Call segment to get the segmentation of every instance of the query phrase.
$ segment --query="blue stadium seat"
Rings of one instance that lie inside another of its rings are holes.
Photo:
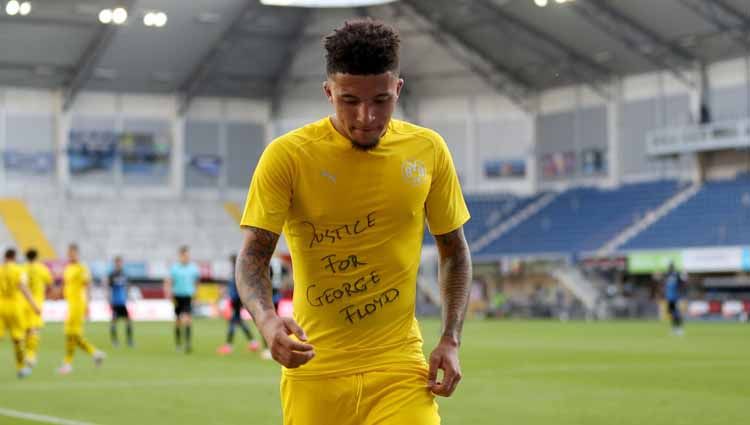
[[[750,244],[750,174],[743,174],[731,181],[707,181],[696,195],[653,224],[623,246],[622,250],[665,248],[679,247],[722,246],[743,245]]]
[[[597,250],[618,233],[642,218],[647,212],[655,209],[679,191],[681,185],[675,181],[658,181],[654,182],[625,185],[613,190],[594,188],[577,188],[563,192],[549,205],[480,251],[476,255],[500,255],[562,253],[570,254]]]
[[[509,218],[538,199],[541,195],[529,197],[520,197],[509,194],[494,194],[488,195],[484,194],[480,195],[466,195],[465,199],[472,218],[464,227],[466,238],[469,243],[476,241],[490,230]],[[434,239],[428,229],[427,225],[425,225],[424,239],[423,244],[434,244]]]

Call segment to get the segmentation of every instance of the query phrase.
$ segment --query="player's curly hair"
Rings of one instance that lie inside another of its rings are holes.
[[[400,39],[396,30],[385,23],[367,18],[346,21],[343,26],[324,38],[324,45],[326,50],[327,72],[329,76],[338,73],[357,75],[375,75],[390,71],[398,73],[399,67],[399,53]]]

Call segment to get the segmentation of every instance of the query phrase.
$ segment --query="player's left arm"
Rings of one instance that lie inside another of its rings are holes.
[[[26,284],[22,284],[21,286],[20,284],[20,289],[24,297],[31,307],[35,314],[40,315],[41,311],[39,307],[33,298],[33,297],[30,290]]]
[[[45,266],[43,269],[43,273],[42,273],[44,281],[44,285],[46,286],[50,286],[54,284],[54,280],[51,271]]]
[[[36,303],[28,286],[28,279],[25,273],[20,276],[19,288],[22,294],[31,307],[35,314],[40,315],[41,311],[39,307]]]
[[[439,253],[439,280],[443,302],[442,317],[442,333],[439,343],[430,355],[428,385],[434,394],[447,397],[453,393],[462,377],[458,355],[463,324],[467,309],[472,272],[472,268],[469,248],[463,232],[463,226],[453,231],[445,234],[435,236]],[[443,377],[441,382],[437,381],[438,370],[443,370]]]

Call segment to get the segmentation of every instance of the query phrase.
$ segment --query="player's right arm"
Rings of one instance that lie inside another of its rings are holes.
[[[166,299],[171,299],[172,297],[172,291],[171,289],[172,287],[171,270],[170,273],[164,280],[163,285],[163,289],[164,295]]]
[[[236,283],[239,295],[244,305],[252,315],[255,322],[266,341],[273,357],[280,364],[288,368],[296,368],[310,361],[315,355],[312,345],[305,343],[307,337],[299,325],[291,318],[282,318],[277,315],[272,299],[272,286],[269,269],[269,264],[277,243],[279,235],[273,232],[252,226],[246,226],[244,242],[238,256],[236,267]],[[296,341],[290,337],[293,333],[301,342]]]
[[[236,283],[239,294],[245,306],[252,315],[270,350],[273,358],[285,367],[296,368],[308,362],[314,355],[313,347],[305,343],[307,336],[297,323],[291,318],[281,318],[277,315],[272,302],[272,286],[269,269],[269,264],[290,209],[296,177],[296,155],[292,141],[281,137],[267,146],[258,162],[251,182],[241,223],[245,231],[245,238],[236,263]],[[297,340],[290,337],[293,333]]]

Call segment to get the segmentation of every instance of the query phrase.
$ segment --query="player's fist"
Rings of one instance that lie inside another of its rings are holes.
[[[429,361],[428,384],[429,389],[436,395],[446,397],[451,396],[462,378],[458,356],[458,343],[448,338],[441,338],[440,342],[432,352]],[[443,376],[441,382],[437,382],[439,370],[443,370]]]
[[[290,368],[296,368],[308,362],[315,356],[314,347],[304,342],[307,341],[307,336],[298,324],[291,318],[283,318],[276,316],[265,321],[262,325],[260,330],[267,343],[273,359],[285,367]],[[298,341],[290,337],[293,334],[300,340]]]

